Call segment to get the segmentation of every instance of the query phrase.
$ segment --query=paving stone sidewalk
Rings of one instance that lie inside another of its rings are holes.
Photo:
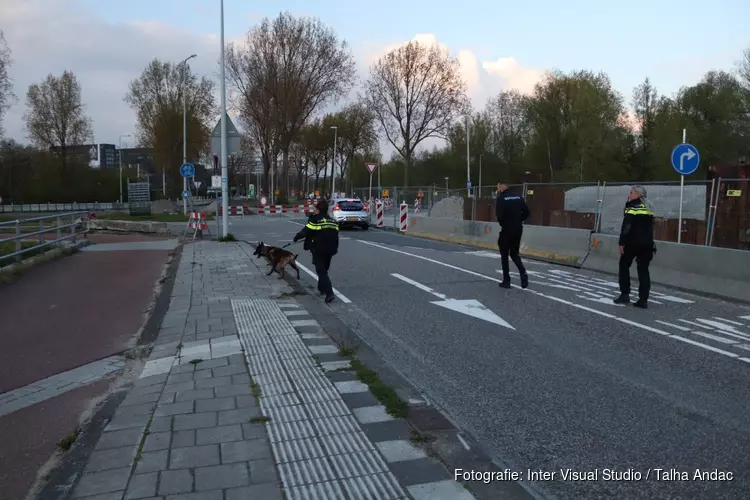
[[[201,241],[184,247],[169,308],[144,371],[103,432],[70,498],[97,500],[164,499],[204,500],[347,499],[469,500],[474,498],[440,463],[426,455],[412,439],[412,430],[404,420],[393,418],[351,371],[346,371],[350,363],[306,311],[286,294],[293,292],[286,282],[266,275],[267,265],[252,256],[252,248],[245,244]]]

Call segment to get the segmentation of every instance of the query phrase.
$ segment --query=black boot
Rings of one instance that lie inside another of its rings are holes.
[[[635,307],[643,309],[647,309],[647,300],[640,298],[632,305]]]
[[[527,288],[529,283],[528,276],[526,273],[522,274],[520,279],[521,281],[521,286],[524,290],[525,289]]]
[[[325,303],[328,304],[332,302],[335,298],[336,297],[332,294],[328,294],[325,299]]]
[[[620,296],[615,299],[612,301],[616,304],[628,304],[630,303],[630,299],[629,295],[623,294],[620,295]]]
[[[500,283],[499,282],[499,287],[509,289],[511,288],[511,284],[510,281],[504,281]]]

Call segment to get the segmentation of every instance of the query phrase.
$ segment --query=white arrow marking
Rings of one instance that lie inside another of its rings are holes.
[[[686,156],[688,160],[690,160],[696,156],[695,152],[694,152],[690,149],[686,152],[681,154],[680,159],[680,171],[684,171],[684,160]]]
[[[740,319],[749,320],[750,320],[750,315],[746,315],[748,316],[739,316]]]
[[[447,298],[447,296],[437,292],[429,287],[397,273],[390,274],[398,279],[414,286],[442,300],[438,301],[431,301],[432,304],[451,310],[504,327],[514,330],[516,329],[478,301],[473,299],[465,300]]]

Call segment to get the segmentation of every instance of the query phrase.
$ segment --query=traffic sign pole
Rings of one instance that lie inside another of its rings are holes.
[[[686,142],[686,129],[683,129],[683,141],[674,148],[671,155],[671,161],[673,168],[681,175],[680,188],[678,226],[678,235],[677,242],[681,244],[682,223],[684,188],[685,176],[693,173],[697,170],[700,163],[700,156],[698,150],[692,145]]]
[[[378,164],[374,163],[367,163],[365,164],[370,174],[369,185],[368,203],[369,205],[371,198],[372,200],[372,193],[373,175],[374,171],[378,168]]]
[[[681,243],[682,225],[683,207],[684,185],[685,175],[682,173],[680,183],[679,209],[678,222],[678,229],[677,244]],[[682,145],[686,143],[686,129],[683,129]]]

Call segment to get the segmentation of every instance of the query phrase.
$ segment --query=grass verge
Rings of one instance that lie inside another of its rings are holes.
[[[64,437],[59,441],[58,446],[64,451],[69,450],[73,445],[77,439],[80,433],[80,429],[76,428],[73,432]]]
[[[217,239],[217,241],[222,242],[233,242],[237,241],[236,237],[231,233],[227,233],[227,235],[226,236],[222,236]]]
[[[400,398],[394,390],[381,381],[376,373],[365,366],[362,362],[353,357],[351,364],[358,379],[367,385],[374,396],[385,406],[387,413],[396,418],[406,418],[408,414],[408,404]]]

